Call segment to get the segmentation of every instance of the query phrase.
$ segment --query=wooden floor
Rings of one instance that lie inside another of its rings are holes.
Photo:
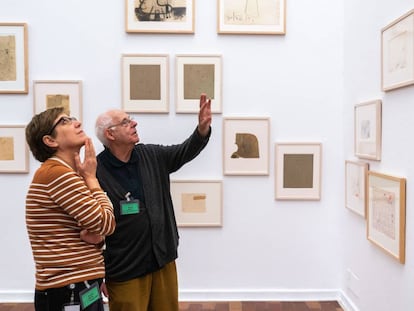
[[[344,311],[336,301],[324,301],[322,302],[180,302],[180,311]],[[34,311],[33,304],[21,303],[0,303],[0,311]]]

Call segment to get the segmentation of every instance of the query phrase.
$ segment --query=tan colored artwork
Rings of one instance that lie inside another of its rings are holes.
[[[395,212],[396,209],[395,204],[395,193],[376,187],[372,189],[373,196],[372,205],[372,213],[373,211],[372,220],[373,228],[378,231],[382,233],[391,239],[395,240],[396,236],[396,226],[395,221],[396,217]]]
[[[182,211],[185,213],[205,213],[206,211],[206,194],[204,193],[182,193]]]
[[[15,160],[14,149],[14,141],[13,137],[0,137],[0,161],[10,161]]]
[[[286,188],[313,188],[313,154],[284,154],[284,164],[283,187]]]
[[[236,135],[235,142],[238,148],[233,154],[232,152],[231,158],[259,158],[259,145],[257,137],[253,134],[247,133],[236,133]]]
[[[184,100],[198,99],[201,93],[206,93],[213,100],[215,97],[214,91],[215,73],[215,64],[185,64],[183,68],[184,74]]]
[[[130,100],[161,100],[161,70],[160,65],[130,65]]]
[[[7,36],[0,36],[0,81],[16,81],[17,77],[16,68],[16,49],[15,36],[11,35]]]
[[[47,94],[46,97],[46,109],[48,109],[58,107],[63,107],[64,109],[64,113],[70,116],[71,115],[70,108],[70,95],[54,94]]]

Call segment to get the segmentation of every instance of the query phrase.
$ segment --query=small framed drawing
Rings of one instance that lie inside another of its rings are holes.
[[[27,23],[0,23],[0,93],[21,93],[28,94],[28,48]]]
[[[29,173],[29,153],[25,138],[25,126],[0,125],[0,173]]]
[[[270,122],[268,117],[257,117],[253,118],[243,117],[228,117],[223,119],[223,175],[269,175],[269,144]]]
[[[217,32],[220,34],[259,34],[280,35],[284,35],[286,26],[285,16],[286,14],[285,0],[247,0],[243,1],[235,0],[218,0],[217,8],[218,6]]]
[[[222,97],[222,57],[219,55],[176,55],[176,113],[198,113],[199,109],[199,104],[200,94],[203,93],[207,94],[207,97],[211,99],[211,109],[212,113],[221,113],[222,109],[221,99]]]
[[[366,181],[369,164],[361,162],[346,160],[345,163],[345,206],[352,211],[361,216],[365,218],[366,216],[367,197],[366,192],[367,192]]]
[[[382,67],[382,90],[387,91],[414,84],[414,10],[412,10],[407,13],[383,28],[381,32],[381,40],[382,48],[381,55],[382,59],[381,63]]]
[[[321,151],[322,147],[321,143],[275,143],[275,200],[320,200],[321,194]]]
[[[122,99],[123,109],[128,112],[153,113],[168,113],[169,109],[169,104],[168,97],[169,93],[168,72],[168,55],[126,54],[122,56]]]
[[[34,82],[34,109],[35,115],[50,108],[59,107],[64,107],[64,112],[69,116],[73,116],[82,121],[82,81],[72,81],[66,80],[54,81],[38,80]]]
[[[359,158],[381,161],[381,148],[382,126],[382,105],[381,100],[374,100],[372,101],[366,102],[355,105],[354,110],[354,145],[355,155]]]
[[[177,224],[180,227],[218,227],[222,226],[222,182],[214,180],[207,181],[199,180],[176,180],[171,182],[171,192]]]
[[[406,179],[394,176],[387,175],[372,171],[368,171],[368,198],[367,221],[367,239],[395,258],[401,263],[405,263],[405,233],[406,211]]]
[[[194,12],[195,0],[156,1],[152,0],[125,0],[126,32],[131,33],[194,33]]]

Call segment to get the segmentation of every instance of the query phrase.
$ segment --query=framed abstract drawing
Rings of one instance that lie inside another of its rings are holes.
[[[199,102],[200,94],[203,93],[207,94],[207,97],[211,99],[211,109],[212,113],[221,113],[222,109],[222,59],[221,55],[176,55],[176,113],[198,113],[199,109]]]
[[[380,99],[367,102],[361,103],[354,106],[354,148],[356,157],[371,160],[381,160],[381,148],[382,126],[382,103]]]
[[[406,179],[400,177],[392,176],[372,171],[368,171],[368,198],[367,221],[367,236],[368,240],[375,244],[403,264],[405,263],[405,234],[406,212]]]
[[[28,93],[28,46],[27,23],[0,23],[0,93]]]
[[[269,144],[270,122],[268,117],[227,117],[223,119],[223,175],[269,175]]]
[[[0,125],[0,173],[29,173],[29,152],[25,137],[25,125]]]
[[[284,35],[286,32],[286,9],[285,0],[228,0],[217,0],[218,15],[217,22],[217,32],[220,34],[256,34],[279,35]]]
[[[345,205],[348,209],[365,218],[366,216],[367,197],[366,193],[367,191],[366,182],[369,165],[368,163],[360,162],[356,161],[346,160],[345,163]]]
[[[383,91],[388,91],[410,85],[414,83],[414,9],[413,9],[388,25],[381,30],[381,42],[382,48],[381,55],[382,59],[381,62],[382,74],[381,78]]]
[[[169,97],[168,68],[169,60],[168,55],[154,54],[126,54],[122,56],[122,101],[123,109],[128,112],[153,113],[169,113],[169,104],[168,95]]]
[[[275,143],[275,200],[320,200],[321,196],[321,155],[322,147],[321,143],[298,143]]]
[[[175,214],[177,221],[177,225],[180,227],[218,227],[222,226],[222,182],[217,180],[173,180],[171,183],[171,191]]]
[[[194,33],[194,24],[195,0],[153,1],[155,0],[125,0],[125,24],[127,33]]]
[[[69,116],[73,116],[82,121],[82,81],[56,80],[36,80],[34,83],[34,113],[37,114],[47,109],[57,107],[63,107],[65,113]]]

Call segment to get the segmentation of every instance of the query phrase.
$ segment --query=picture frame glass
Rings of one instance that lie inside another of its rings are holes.
[[[29,152],[25,137],[25,126],[10,126],[0,126],[0,173],[29,173]]]
[[[367,199],[366,193],[367,189],[366,185],[366,181],[369,164],[355,161],[345,160],[345,205],[348,209],[365,218],[366,217]]]

